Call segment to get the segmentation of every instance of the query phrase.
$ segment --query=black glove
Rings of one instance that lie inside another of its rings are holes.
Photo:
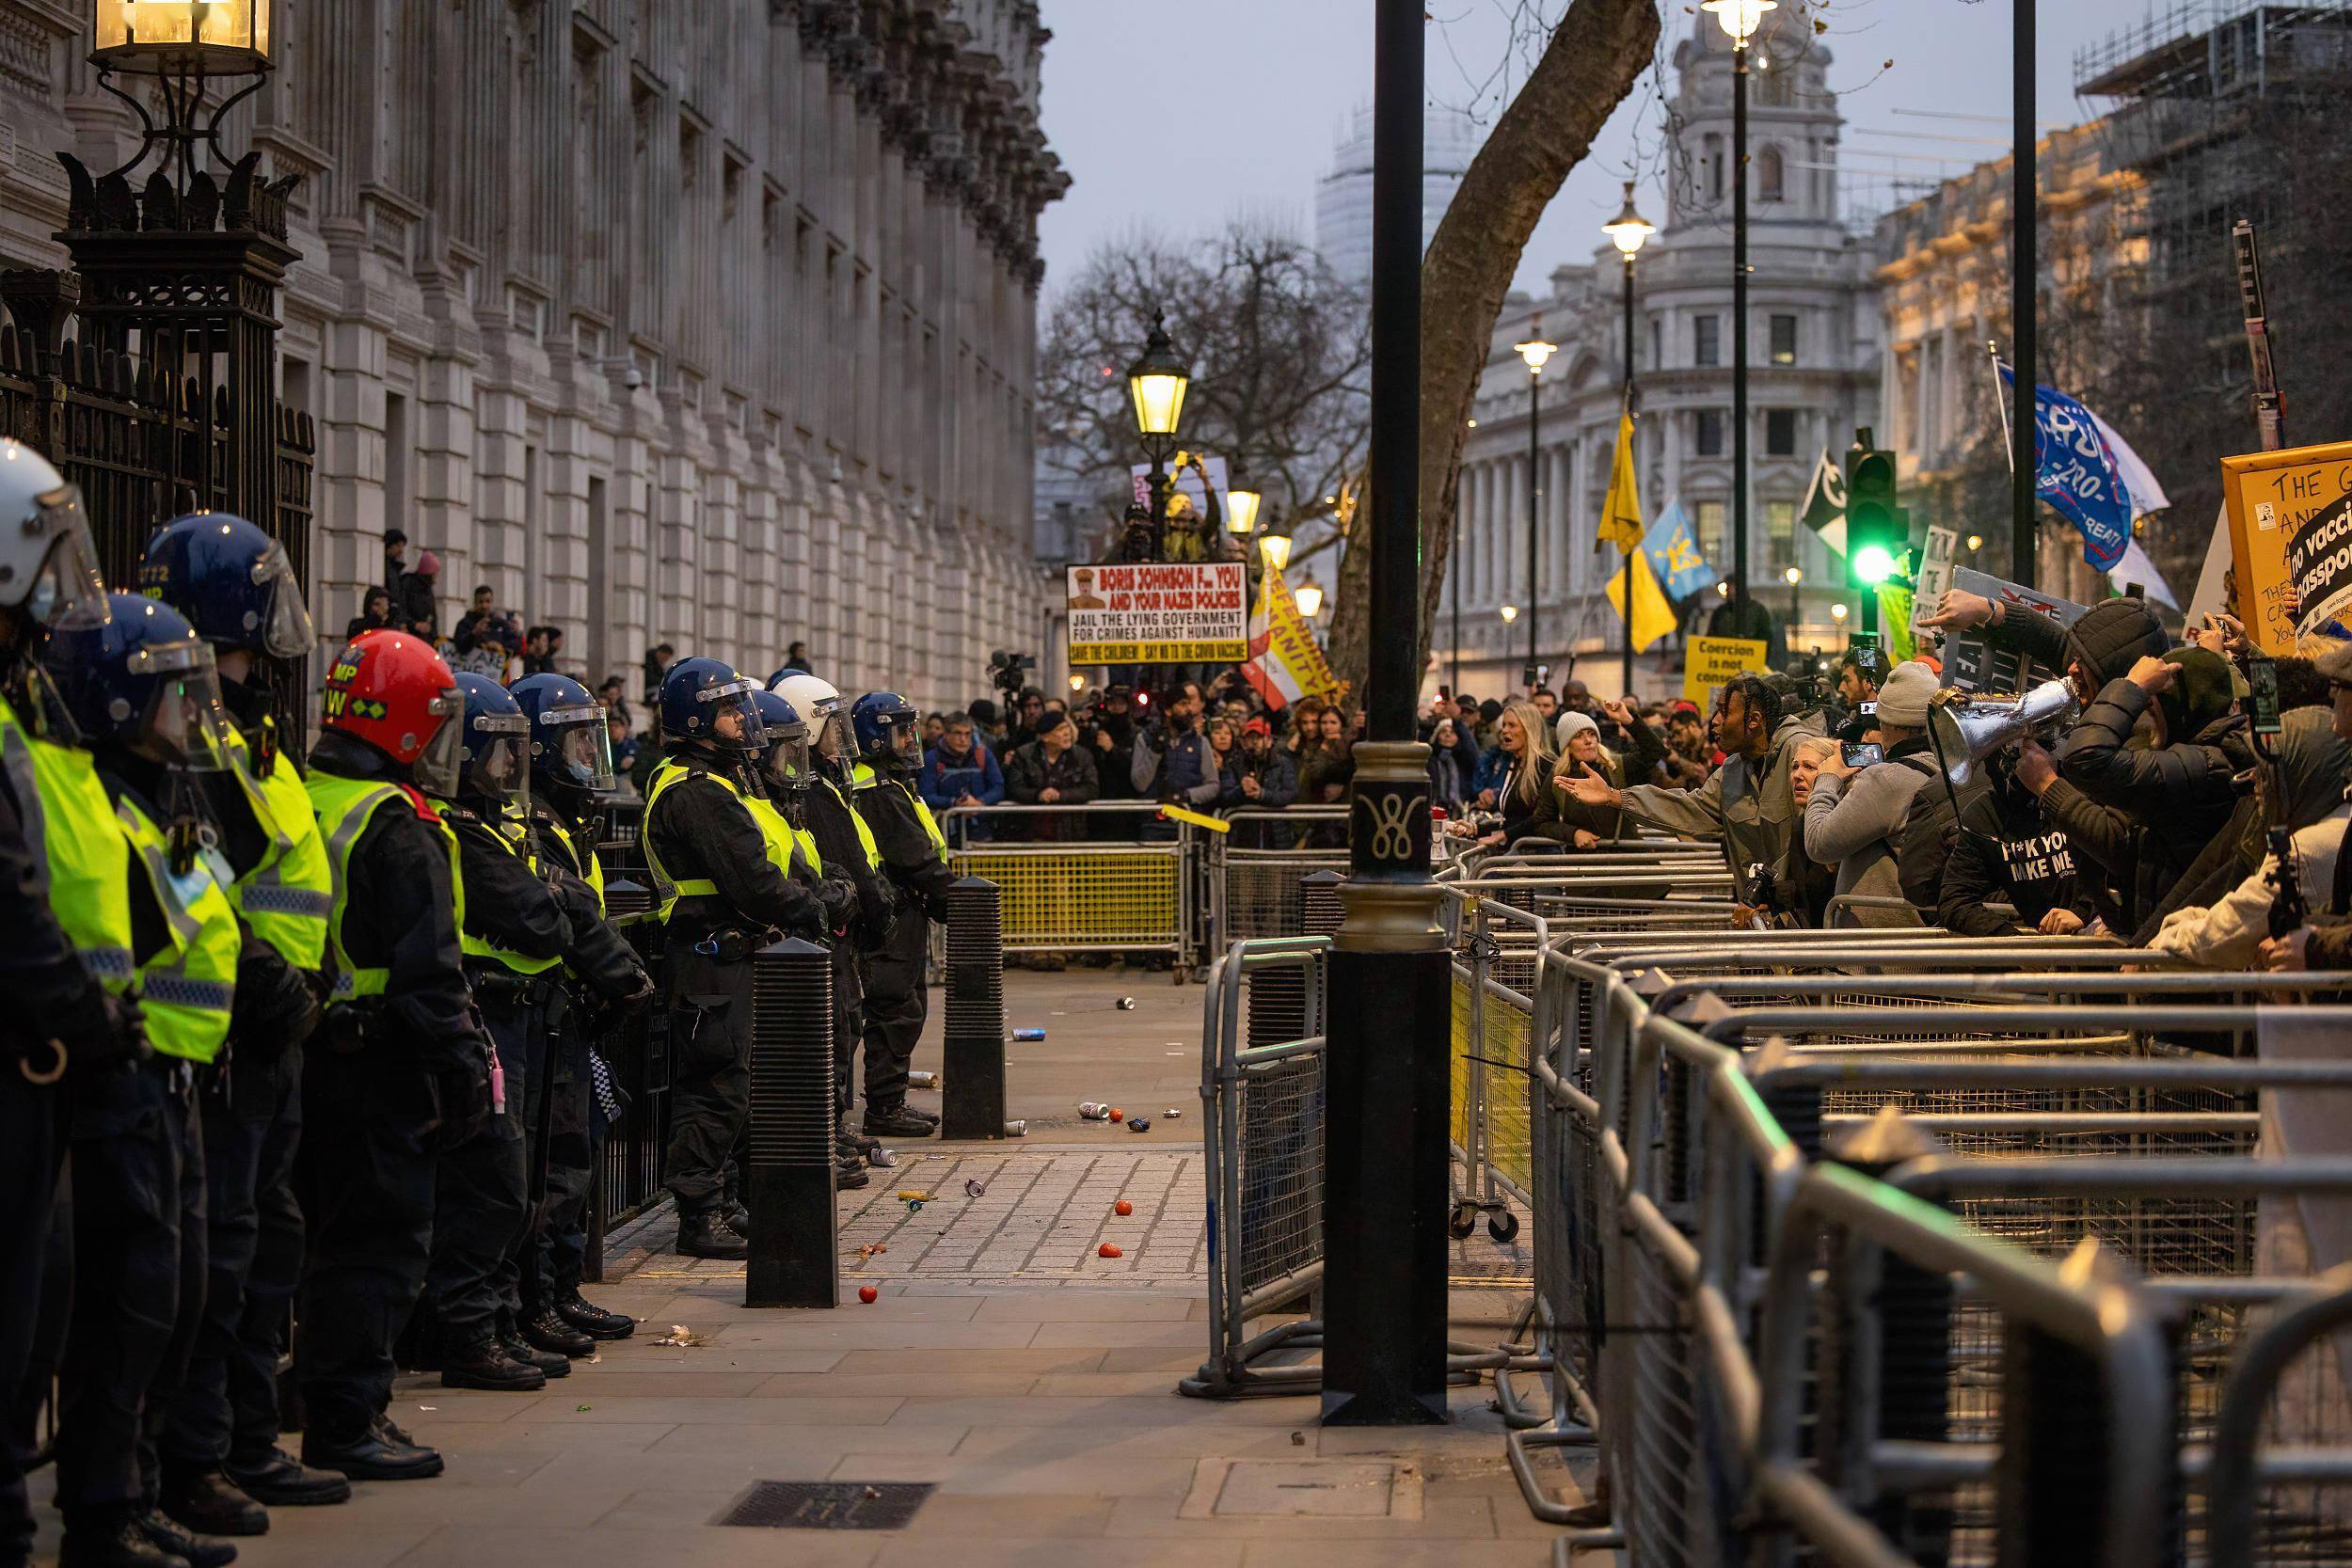
[[[815,895],[824,912],[824,920],[828,933],[836,937],[847,932],[858,911],[859,902],[854,885],[845,879],[820,879],[815,890]]]
[[[231,1027],[240,1051],[251,1053],[254,1059],[274,1058],[286,1050],[301,1046],[315,1031],[324,1013],[309,972],[294,969],[275,948],[247,932],[239,960],[232,1002]]]
[[[11,1064],[1,1070],[20,1071],[31,1082],[47,1083],[68,1074],[86,1079],[146,1060],[151,1053],[144,1034],[142,1018],[135,1001],[94,990],[92,1006],[73,1009],[71,1017],[55,1020],[55,1031],[10,1037],[22,1041]]]
[[[434,1087],[439,1113],[437,1142],[442,1149],[456,1148],[482,1134],[488,1127],[493,1111],[491,1086],[486,1057],[469,1049],[467,1060],[443,1067],[435,1073]]]
[[[658,990],[650,974],[642,969],[635,972],[635,987],[625,993],[604,998],[603,1005],[607,1015],[615,1020],[632,1018],[650,1009],[658,996]]]

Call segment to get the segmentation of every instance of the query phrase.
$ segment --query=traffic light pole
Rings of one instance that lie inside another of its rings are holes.
[[[1733,473],[1734,525],[1733,620],[1738,635],[1748,636],[1746,616],[1749,595],[1749,436],[1748,381],[1749,296],[1748,237],[1748,49],[1744,40],[1734,40],[1734,294],[1732,314],[1734,427]]]

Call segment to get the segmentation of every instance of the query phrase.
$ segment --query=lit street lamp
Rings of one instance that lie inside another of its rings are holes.
[[[1291,535],[1268,533],[1260,539],[1260,548],[1267,563],[1278,572],[1285,569],[1291,555],[1293,541]]]
[[[1501,617],[1506,625],[1516,622],[1518,611],[1517,605],[1505,604],[1500,607]]]
[[[1836,602],[1832,605],[1831,610],[1833,620],[1841,625],[1845,622],[1849,614],[1849,607],[1844,602]]]
[[[1177,355],[1164,328],[1164,313],[1155,309],[1152,327],[1143,354],[1130,366],[1127,375],[1138,435],[1151,463],[1148,484],[1152,519],[1152,554],[1155,561],[1165,556],[1167,458],[1173,451],[1189,379],[1188,368]]]
[[[1538,591],[1538,561],[1540,546],[1540,506],[1541,465],[1539,445],[1540,377],[1544,367],[1559,346],[1542,338],[1539,313],[1531,320],[1531,338],[1513,345],[1530,371],[1529,467],[1527,524],[1527,592],[1530,626],[1524,684],[1532,690],[1538,679],[1537,634],[1540,616]]]
[[[1748,47],[1765,11],[1777,8],[1777,0],[1703,0],[1702,9],[1713,12],[1734,47],[1734,150],[1733,283],[1734,565],[1732,577],[1735,624],[1743,636],[1748,592],[1749,508],[1748,353]]]
[[[1634,181],[1624,182],[1624,203],[1618,214],[1601,228],[1622,256],[1621,293],[1623,323],[1623,394],[1625,408],[1630,412],[1635,395],[1635,335],[1634,274],[1637,255],[1655,227],[1638,214],[1633,199]],[[1631,636],[1629,594],[1624,621],[1623,680],[1625,698],[1630,703],[1633,689],[1634,652]]]
[[[1800,598],[1799,590],[1804,575],[1800,566],[1792,564],[1786,569],[1784,578],[1789,588],[1788,618],[1788,632],[1792,634],[1800,614]]]
[[[1253,531],[1263,503],[1263,494],[1248,479],[1236,458],[1230,476],[1226,499],[1227,526],[1229,533],[1246,537]]]
[[[1302,617],[1309,621],[1314,620],[1321,612],[1325,599],[1325,590],[1311,578],[1295,592],[1295,603]]]

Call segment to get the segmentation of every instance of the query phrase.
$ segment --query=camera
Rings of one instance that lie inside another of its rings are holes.
[[[1026,684],[1024,672],[1034,672],[1038,666],[1036,655],[1004,650],[993,650],[990,656],[989,675],[992,685],[1009,698],[1016,698]]]

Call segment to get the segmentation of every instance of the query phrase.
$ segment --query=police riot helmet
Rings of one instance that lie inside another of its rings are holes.
[[[796,800],[810,788],[815,781],[809,729],[788,700],[773,691],[755,692],[767,743],[757,760],[761,781],[784,799]]]
[[[456,792],[461,739],[456,720],[464,705],[449,667],[429,643],[405,632],[376,627],[351,641],[329,668],[323,695],[322,729],[347,735],[379,752],[425,791],[446,797]]]
[[[506,689],[529,723],[529,749],[534,785],[552,794],[595,795],[612,790],[615,781],[607,713],[579,680],[557,673],[542,673],[522,677]]]
[[[282,545],[247,519],[227,512],[199,512],[166,522],[149,540],[135,578],[138,592],[171,605],[188,618],[199,635],[215,647],[295,659],[310,653],[315,635],[312,621]]]
[[[845,785],[850,782],[855,754],[849,732],[849,715],[843,711],[840,695],[833,685],[806,673],[789,673],[771,683],[771,690],[786,699],[809,727],[812,751],[818,766],[837,784]]]
[[[0,608],[22,611],[35,626],[55,627],[70,620],[103,621],[106,611],[106,595],[98,566],[98,555],[81,492],[35,450],[12,438],[0,438]]]
[[[860,758],[874,765],[898,767],[911,771],[920,767],[922,760],[919,711],[906,699],[895,692],[869,692],[857,700],[850,716]]]
[[[213,649],[177,610],[135,594],[119,593],[104,596],[102,613],[77,612],[52,629],[42,655],[43,667],[61,707],[87,745],[115,746],[162,765],[209,771],[228,767],[231,732],[217,683]]]
[[[493,817],[503,813],[509,805],[525,805],[528,800],[530,723],[514,697],[492,678],[470,672],[458,672],[454,678],[462,702],[457,795],[490,806]]]
[[[664,675],[660,691],[660,719],[664,744],[674,747],[684,744],[701,745],[744,756],[757,750],[762,743],[760,718],[753,696],[757,685],[723,661],[698,657],[677,660]]]

